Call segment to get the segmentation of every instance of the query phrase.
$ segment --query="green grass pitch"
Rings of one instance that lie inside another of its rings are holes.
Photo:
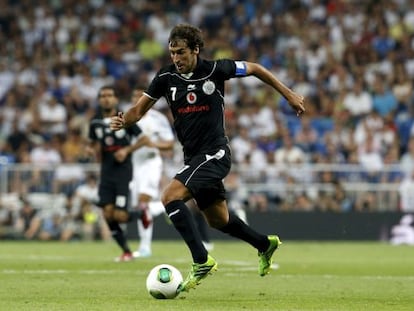
[[[366,242],[300,242],[286,241],[275,254],[275,269],[264,278],[257,275],[257,254],[249,245],[233,241],[215,241],[215,248],[211,253],[219,263],[219,270],[207,278],[194,290],[189,293],[182,294],[173,300],[156,300],[146,292],[145,283],[146,276],[152,267],[161,263],[168,263],[177,267],[185,277],[190,267],[191,258],[184,244],[178,241],[155,241],[153,247],[153,257],[126,263],[114,263],[113,258],[120,253],[115,243],[91,242],[60,243],[56,242],[0,242],[0,310],[43,310],[101,310],[193,310],[359,310],[414,310],[414,247],[404,246],[391,246],[384,243]],[[135,247],[137,242],[132,241],[130,246]]]

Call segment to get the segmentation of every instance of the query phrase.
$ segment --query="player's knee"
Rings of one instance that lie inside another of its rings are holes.
[[[114,212],[113,218],[116,222],[120,223],[124,223],[128,222],[129,218],[129,214],[125,211],[121,210],[117,210],[115,211]]]
[[[106,221],[111,220],[112,220],[113,216],[113,211],[111,210],[104,209],[103,212],[103,216]]]
[[[183,186],[182,188],[176,187],[167,187],[164,191],[161,196],[161,201],[164,206],[173,201],[180,200],[182,200],[187,201],[191,196],[186,188]]]

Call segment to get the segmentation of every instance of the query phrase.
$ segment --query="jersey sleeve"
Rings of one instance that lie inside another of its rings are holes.
[[[162,74],[160,70],[155,77],[154,77],[145,93],[149,97],[154,100],[157,100],[166,94],[167,83],[166,74]]]
[[[247,66],[245,62],[243,61],[236,61],[229,59],[222,59],[217,61],[217,72],[226,80],[233,78],[240,77],[245,77],[247,74]]]

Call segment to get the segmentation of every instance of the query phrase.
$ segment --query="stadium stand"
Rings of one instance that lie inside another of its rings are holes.
[[[86,125],[97,106],[96,93],[102,85],[113,83],[119,89],[123,107],[127,106],[132,88],[137,84],[146,84],[162,64],[169,61],[166,45],[166,36],[175,23],[188,22],[200,26],[210,47],[203,52],[206,58],[227,57],[258,61],[274,72],[291,87],[307,96],[309,103],[305,118],[298,120],[283,98],[275,96],[249,78],[229,82],[226,111],[228,134],[234,148],[243,149],[245,156],[235,156],[234,170],[240,186],[232,198],[251,210],[330,210],[339,211],[386,210],[397,211],[401,209],[400,200],[401,185],[411,178],[414,161],[410,144],[414,135],[413,94],[414,64],[414,2],[407,0],[367,1],[341,0],[250,1],[246,0],[208,1],[201,0],[149,1],[63,0],[11,1],[5,0],[0,13],[0,48],[0,180],[1,208],[13,210],[18,204],[9,197],[32,196],[38,208],[61,206],[52,198],[57,195],[70,201],[74,188],[83,182],[87,172],[96,171],[95,163],[83,153]],[[276,154],[288,140],[305,155],[295,162],[279,166]],[[174,154],[166,154],[168,176],[181,164]],[[414,199],[404,196],[404,205],[414,211]],[[85,168],[74,176],[62,177],[71,171],[70,167]],[[159,102],[156,106],[171,119],[165,103]],[[61,172],[61,181],[56,183],[55,171]],[[241,141],[239,135],[242,128],[248,131]]]

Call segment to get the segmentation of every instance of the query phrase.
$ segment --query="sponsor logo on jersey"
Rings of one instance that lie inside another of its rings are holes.
[[[189,92],[186,97],[187,101],[189,104],[193,104],[197,101],[197,97],[195,93],[193,92]]]
[[[196,85],[194,84],[189,84],[187,87],[187,91],[192,91],[196,89]]]
[[[177,110],[178,112],[178,113],[182,114],[198,112],[206,112],[210,110],[210,106],[206,105],[203,105],[199,106],[190,106],[182,107]]]
[[[205,94],[209,95],[213,94],[216,88],[214,82],[209,80],[208,80],[204,82],[202,86],[202,89]]]

